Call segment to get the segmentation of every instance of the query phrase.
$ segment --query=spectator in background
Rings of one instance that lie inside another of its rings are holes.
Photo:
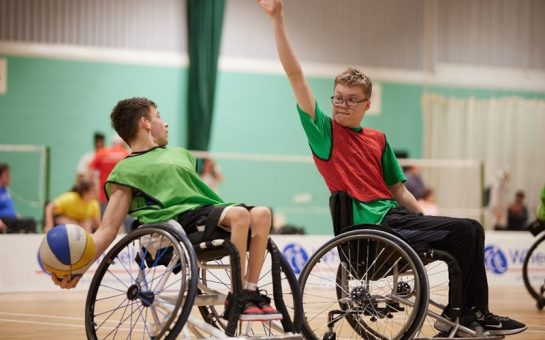
[[[94,132],[94,150],[86,153],[82,155],[78,163],[77,172],[76,185],[84,181],[96,184],[96,175],[94,171],[90,166],[96,152],[101,149],[105,146],[105,135],[99,132]]]
[[[422,199],[425,189],[425,185],[420,173],[420,167],[413,165],[404,167],[404,174],[406,178],[405,186],[408,190],[418,200]]]
[[[528,214],[528,210],[526,205],[524,201],[525,195],[524,191],[519,190],[516,193],[514,202],[509,206],[508,211],[508,230],[524,230],[527,226]]]
[[[92,233],[94,229],[98,227],[100,223],[100,210],[98,202],[95,197],[95,192],[94,187],[90,182],[83,181],[74,186],[71,191],[64,193],[46,205],[44,231],[46,233],[56,225],[70,223],[78,225],[84,228],[87,232]]]
[[[98,173],[99,200],[101,215],[103,215],[107,205],[107,198],[103,188],[109,175],[117,163],[129,155],[129,151],[127,146],[121,138],[116,133],[112,139],[111,146],[98,150],[90,164],[90,168]],[[127,216],[124,223],[125,229],[128,232],[132,223],[133,219]]]
[[[219,185],[224,179],[220,168],[213,159],[209,158],[204,158],[202,162],[202,170],[200,173],[200,179],[216,192],[218,193]]]
[[[423,192],[422,196],[418,201],[420,205],[422,208],[424,215],[436,216],[440,216],[439,208],[436,202],[435,198],[435,194],[434,190],[428,187],[426,187]]]
[[[499,171],[490,187],[490,195],[488,205],[488,209],[490,217],[490,223],[496,230],[503,230],[507,228],[508,221],[507,214],[509,203],[509,189],[511,174],[508,170],[504,169]]]
[[[541,194],[541,202],[536,211],[537,220],[544,222],[545,222],[545,185],[542,189]]]
[[[8,188],[11,180],[9,166],[5,163],[0,163],[0,233],[32,233],[36,232],[36,221],[32,218],[20,217],[16,212],[14,203]]]
[[[536,236],[544,230],[545,230],[545,185],[542,189],[541,194],[541,201],[539,205],[536,210],[536,220],[533,222],[528,226],[528,230],[535,236]]]

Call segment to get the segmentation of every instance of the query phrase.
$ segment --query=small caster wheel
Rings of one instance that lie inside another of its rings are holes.
[[[537,301],[536,305],[538,309],[538,310],[542,311],[545,306],[545,298],[541,297],[537,300]]]
[[[323,340],[336,340],[336,333],[334,332],[328,331],[330,332],[328,332],[324,335]]]

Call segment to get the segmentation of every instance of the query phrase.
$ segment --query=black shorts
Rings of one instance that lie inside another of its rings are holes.
[[[211,211],[218,206],[212,205],[207,205],[185,212],[178,216],[177,220],[188,235],[203,230]],[[248,206],[244,204],[239,204],[237,205],[225,206],[218,223],[218,226],[212,235],[212,238],[224,238],[230,236],[230,228],[221,224],[222,220],[229,209],[234,206],[243,207],[250,211],[255,206]]]

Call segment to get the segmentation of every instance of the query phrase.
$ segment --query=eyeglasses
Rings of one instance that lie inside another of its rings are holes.
[[[338,106],[342,106],[345,102],[349,108],[354,108],[360,103],[366,101],[370,99],[366,99],[358,100],[354,98],[345,99],[339,96],[332,96],[331,99],[333,105]]]

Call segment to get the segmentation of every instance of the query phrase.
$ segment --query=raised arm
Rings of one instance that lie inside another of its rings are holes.
[[[282,0],[256,0],[262,8],[269,15],[272,20],[277,50],[281,63],[289,80],[296,99],[301,109],[314,119],[315,113],[315,99],[309,85],[304,76],[302,68],[292,46],[289,38],[284,20],[283,5]]]
[[[93,237],[96,249],[96,258],[99,258],[100,256],[114,240],[118,233],[118,229],[123,223],[125,216],[127,215],[132,197],[132,192],[130,188],[123,186],[111,184],[111,193],[109,201],[101,223],[99,227],[93,235]],[[54,283],[62,288],[73,288],[77,286],[80,276],[77,276],[71,279],[66,277],[61,280],[52,275],[52,279]]]

